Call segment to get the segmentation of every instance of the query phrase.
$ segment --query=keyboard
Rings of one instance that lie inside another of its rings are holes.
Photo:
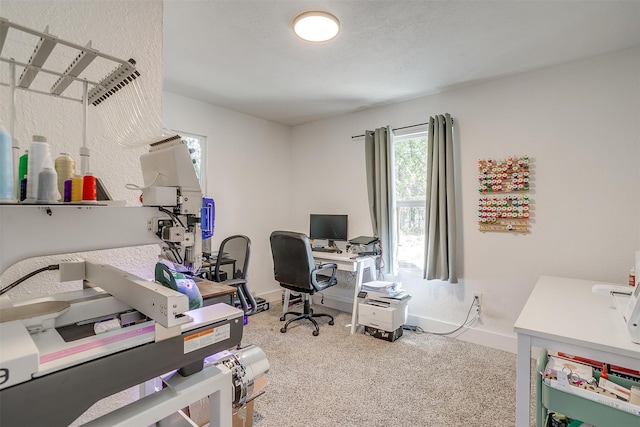
[[[335,253],[339,250],[338,249],[332,248],[314,247],[312,247],[312,251],[319,252],[331,253]]]

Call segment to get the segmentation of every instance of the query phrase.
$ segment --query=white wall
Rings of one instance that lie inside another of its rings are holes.
[[[482,320],[460,338],[515,351],[513,325],[539,275],[554,275],[624,283],[640,243],[637,220],[639,171],[636,165],[640,152],[639,136],[640,96],[640,53],[636,48],[484,83],[477,84],[417,99],[294,127],[289,133],[287,128],[165,92],[165,126],[179,130],[208,136],[208,190],[217,202],[216,241],[232,233],[248,234],[255,243],[250,274],[252,290],[269,298],[278,295],[279,289],[272,276],[268,234],[277,227],[307,232],[309,213],[348,213],[351,236],[371,234],[366,192],[362,138],[351,139],[369,129],[389,124],[398,127],[427,121],[429,115],[450,112],[455,118],[456,155],[459,162],[458,180],[460,283],[454,285],[436,280],[427,281],[411,276],[398,278],[414,297],[410,304],[410,320],[430,330],[447,330],[463,321],[475,290],[483,293]],[[532,222],[529,235],[482,233],[477,230],[477,159],[528,154],[532,160]],[[350,288],[345,284],[325,292],[339,298],[350,293]],[[230,177],[238,162],[249,163],[242,178]]]
[[[454,132],[457,152],[460,222],[460,283],[455,285],[409,277],[399,277],[413,297],[409,310],[412,320],[430,329],[450,330],[444,323],[458,324],[463,321],[474,291],[483,292],[482,321],[474,328],[493,334],[476,339],[491,339],[493,345],[514,350],[513,325],[539,275],[553,275],[621,283],[625,283],[640,241],[638,236],[639,178],[637,163],[640,158],[640,50],[623,51],[459,89],[293,128],[293,176],[299,176],[293,187],[292,227],[305,230],[310,212],[347,212],[350,217],[350,235],[371,234],[367,207],[362,138],[352,142],[351,136],[361,135],[364,130],[389,125],[398,127],[425,122],[430,115],[450,112],[455,120]],[[482,233],[477,230],[477,159],[528,154],[532,160],[533,181],[531,195],[533,206],[530,234]],[[322,177],[305,173],[310,167],[323,172]],[[323,191],[308,192],[309,187]]]
[[[93,48],[122,59],[134,58],[149,96],[149,105],[160,113],[162,89],[162,4],[160,0],[134,2],[125,0],[99,1],[1,1],[0,17],[42,32],[49,24],[49,32],[62,39],[82,45],[91,40]],[[79,166],[78,150],[82,142],[82,112],[80,103],[17,91],[17,119],[15,137],[19,138],[22,148],[27,148],[33,134],[45,135],[50,143],[55,157],[61,152],[71,153]],[[142,178],[138,158],[146,149],[125,150],[108,139],[106,126],[100,122],[95,107],[89,106],[88,146],[91,150],[91,171],[102,178],[115,199],[125,200],[131,205],[139,205],[137,192],[125,190],[125,183],[142,184]],[[137,248],[102,251],[90,255],[95,258],[148,278],[153,277],[153,268],[159,251],[157,245]],[[49,294],[59,291],[79,288],[81,284],[59,285],[56,273],[43,273],[25,282],[8,294],[16,299]],[[2,288],[25,274],[43,266],[54,263],[59,257],[28,260],[18,263],[3,274],[0,281]],[[113,397],[91,409],[80,421],[85,422],[98,414],[119,407],[137,396],[137,389]],[[0,85],[0,121],[9,126],[9,89]],[[35,39],[23,46],[24,62],[28,59],[35,46]],[[48,236],[33,236],[25,229],[25,238],[32,240],[34,245]],[[8,55],[13,36],[10,29],[3,56]],[[1,62],[2,82],[7,82],[8,66]],[[60,52],[65,56],[65,49],[56,47],[51,60]],[[96,81],[100,79],[115,67],[111,65]],[[65,65],[70,64],[73,57],[67,57]],[[95,224],[99,228],[107,224]]]
[[[268,235],[275,229],[287,228],[290,221],[290,207],[294,201],[290,192],[291,172],[290,128],[180,96],[169,92],[164,92],[164,123],[167,128],[188,133],[206,136],[206,196],[214,198],[216,206],[215,235],[212,239],[212,248],[216,248],[225,237],[236,234],[245,234],[252,240],[252,252],[248,273],[249,284],[252,292],[268,297],[267,292],[277,290],[273,280],[273,269]]]

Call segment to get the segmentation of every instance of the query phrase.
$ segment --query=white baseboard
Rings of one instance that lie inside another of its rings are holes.
[[[515,336],[510,336],[480,329],[472,326],[464,328],[450,336],[457,339],[513,353],[517,353],[517,340]],[[413,315],[409,314],[407,324],[418,326],[426,331],[433,332],[446,332],[457,328],[458,325],[438,320]],[[325,295],[323,304],[321,303],[322,297],[319,295],[314,295],[313,300],[313,304],[319,305],[350,313],[352,312],[353,304],[352,298],[343,297],[334,295],[329,296]],[[258,296],[270,302],[281,302],[282,290],[275,290]]]
[[[322,295],[314,294],[312,303],[319,306],[323,306],[350,313],[352,312],[352,308],[353,302],[352,298],[337,296],[324,296],[324,303]],[[282,290],[277,290],[257,295],[262,298],[271,303],[282,303]]]
[[[517,354],[517,340],[515,336],[506,336],[506,335],[484,330],[472,326],[463,328],[457,332],[448,336],[461,340]],[[419,326],[425,331],[438,333],[451,331],[455,329],[459,326],[451,323],[433,319],[421,317],[409,314],[407,324]]]
[[[272,303],[281,303],[282,301],[282,289],[277,289],[279,290],[275,290],[264,293],[257,295],[259,297],[264,298],[267,302]]]
[[[324,306],[348,313],[351,313],[353,309],[353,298],[350,298],[333,295],[329,296],[325,295],[323,300],[322,296],[314,294],[313,299],[313,304],[320,306]]]

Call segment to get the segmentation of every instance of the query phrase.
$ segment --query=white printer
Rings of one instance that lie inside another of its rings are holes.
[[[363,284],[362,291],[359,296],[361,301],[358,308],[358,323],[365,326],[365,332],[367,326],[381,331],[394,332],[398,330],[402,331],[402,327],[406,322],[408,307],[407,303],[412,298],[409,294],[402,290],[400,285],[394,282],[388,282],[374,281]]]

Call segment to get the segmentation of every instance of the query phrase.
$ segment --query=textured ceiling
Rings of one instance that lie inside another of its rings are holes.
[[[254,116],[288,125],[295,125],[438,92],[448,88],[501,77],[595,55],[640,45],[640,1],[365,1],[279,1],[273,0],[195,1],[166,0],[164,8],[164,86],[165,90]],[[341,20],[341,33],[330,42],[312,44],[299,40],[291,31],[291,21],[301,12],[313,9],[331,11]]]

